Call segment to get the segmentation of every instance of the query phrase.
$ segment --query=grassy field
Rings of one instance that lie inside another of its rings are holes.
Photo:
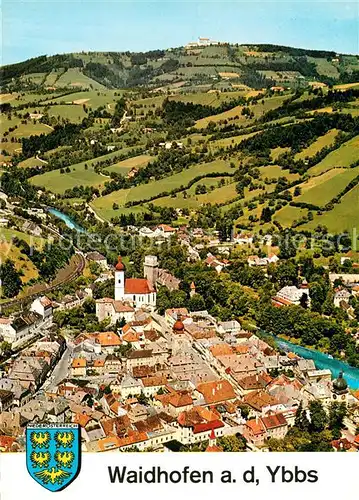
[[[98,89],[102,89],[106,88],[102,85],[83,74],[78,68],[70,68],[56,81],[56,87],[74,87],[81,88]]]
[[[272,160],[275,161],[277,160],[279,156],[291,150],[291,148],[287,147],[279,147],[271,149],[271,153],[270,155]]]
[[[294,199],[297,202],[311,203],[315,205],[323,206],[340,193],[359,173],[359,167],[348,169],[333,169],[324,173],[319,176],[311,178],[300,186],[302,190],[302,194]]]
[[[334,89],[339,90],[346,90],[350,88],[355,88],[359,87],[359,82],[354,82],[356,83],[350,83],[344,84],[334,85]]]
[[[208,142],[208,147],[211,151],[215,152],[221,148],[229,148],[230,146],[234,146],[240,143],[244,140],[257,134],[259,132],[252,132],[254,133],[245,134],[226,138]]]
[[[359,156],[359,136],[357,136],[346,142],[339,148],[335,150],[330,153],[320,162],[316,165],[310,168],[307,173],[311,176],[320,174],[329,170],[335,167],[349,167],[351,163],[358,160]]]
[[[125,206],[126,202],[145,200],[150,198],[183,186],[185,187],[191,180],[200,175],[205,175],[211,173],[217,173],[219,174],[233,171],[227,162],[223,160],[217,160],[210,163],[201,164],[193,166],[181,172],[157,181],[153,181],[147,184],[136,186],[130,189],[116,191],[106,196],[98,198],[90,205],[102,218],[109,219],[116,214],[112,207],[113,203],[117,203],[121,207]]]
[[[66,189],[69,189],[80,185],[98,187],[102,186],[105,182],[110,181],[109,177],[97,174],[94,170],[94,165],[101,161],[110,159],[114,159],[121,154],[129,153],[134,147],[129,147],[121,150],[112,152],[102,156],[76,164],[70,166],[71,172],[62,174],[59,169],[44,173],[30,178],[30,182],[35,185],[43,187],[46,189],[55,193],[64,193]],[[88,169],[84,168],[87,163]]]
[[[73,123],[79,123],[87,116],[82,106],[73,104],[75,105],[62,105],[50,106],[48,113],[51,117],[53,116],[63,118],[68,120]]]
[[[39,186],[51,191],[54,193],[63,193],[67,190],[81,185],[85,187],[88,186],[98,187],[103,186],[105,182],[110,180],[110,178],[102,176],[96,173],[93,166],[88,166],[87,171],[85,168],[85,162],[70,166],[71,172],[69,173],[63,173],[59,170],[54,170],[50,172],[32,177],[29,181],[34,185]]]
[[[211,178],[203,179],[194,184],[187,190],[176,194],[176,196],[168,196],[159,198],[152,203],[157,206],[164,206],[178,208],[185,208],[194,209],[206,204],[211,204],[222,203],[234,199],[237,195],[235,187],[235,183],[226,184],[226,185],[218,187],[218,184],[221,178]],[[205,185],[208,191],[206,194],[196,194],[195,192],[197,185]]]
[[[154,160],[154,157],[147,155],[138,155],[140,156],[133,157],[119,162],[105,169],[109,172],[114,172],[125,175],[133,168],[140,168],[145,166],[152,160]]]
[[[321,215],[316,215],[313,220],[300,227],[303,229],[313,229],[319,225],[326,226],[330,232],[336,233],[340,233],[346,230],[351,232],[355,227],[358,235],[359,227],[359,210],[354,207],[358,207],[359,193],[359,185],[357,185],[340,200],[340,203],[336,204],[333,210],[325,212]]]
[[[266,178],[271,179],[276,179],[280,177],[284,177],[290,181],[291,182],[298,179],[300,174],[292,173],[288,170],[283,170],[280,166],[276,165],[269,165],[267,166],[259,167],[259,169],[261,173],[261,178],[264,179]]]
[[[284,227],[290,227],[295,220],[298,220],[307,215],[308,211],[307,209],[303,209],[298,207],[294,207],[287,205],[281,209],[274,215],[273,220],[277,221]]]
[[[35,157],[31,157],[19,163],[18,166],[22,168],[36,167],[45,165],[43,164],[45,163]]]
[[[309,158],[313,156],[322,149],[327,146],[331,146],[334,142],[335,138],[339,131],[336,129],[332,129],[324,135],[320,137],[307,147],[295,155],[295,160],[303,160],[308,157]]]
[[[235,122],[251,123],[253,119],[249,119],[242,115],[241,114],[243,106],[236,106],[228,111],[214,115],[201,119],[196,122],[195,127],[199,129],[204,128],[211,122],[217,123],[224,120],[235,119]],[[250,106],[251,112],[252,110],[254,114],[254,120],[258,118],[268,111],[276,108],[282,105],[285,100],[289,98],[286,94],[285,96],[275,96],[268,98],[264,99],[264,104],[261,101],[254,105]]]
[[[316,66],[317,72],[321,75],[327,76],[333,78],[338,78],[339,74],[338,67],[337,69],[338,63],[334,63],[324,58],[318,58],[308,57],[309,62],[314,63]]]
[[[87,91],[75,92],[74,93],[54,99],[50,102],[62,103],[60,104],[77,103],[83,101],[86,106],[92,108],[97,108],[101,106],[107,106],[108,109],[112,108],[116,100],[120,99],[121,95],[125,94],[125,92],[120,90],[91,90]]]

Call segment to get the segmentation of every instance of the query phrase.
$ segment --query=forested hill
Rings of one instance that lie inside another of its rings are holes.
[[[86,52],[37,57],[15,64],[1,67],[1,87],[6,90],[33,89],[41,87],[50,89],[71,87],[96,89],[111,88],[130,88],[139,86],[188,85],[210,84],[217,89],[235,84],[258,88],[273,86],[305,87],[313,81],[329,85],[359,81],[359,56],[338,54],[332,51],[310,50],[274,45],[242,45],[216,44],[207,46],[190,46],[164,50],[156,50],[142,53],[120,52]]]

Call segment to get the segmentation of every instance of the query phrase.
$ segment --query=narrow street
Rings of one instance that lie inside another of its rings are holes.
[[[64,379],[68,376],[70,362],[72,355],[73,350],[71,347],[67,347],[62,357],[58,363],[55,367],[52,373],[45,382],[42,387],[42,389],[51,391],[56,386]]]

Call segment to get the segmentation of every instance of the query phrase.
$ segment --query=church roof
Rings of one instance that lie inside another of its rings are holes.
[[[125,294],[148,294],[154,292],[155,292],[155,290],[148,280],[143,278],[129,278],[125,280]]]

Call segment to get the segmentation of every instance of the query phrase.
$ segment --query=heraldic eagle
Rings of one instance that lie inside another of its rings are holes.
[[[38,478],[45,484],[49,483],[54,484],[56,483],[61,484],[63,483],[64,479],[71,477],[70,473],[61,469],[56,469],[55,467],[51,467],[51,469],[48,469],[35,473],[35,476]]]

